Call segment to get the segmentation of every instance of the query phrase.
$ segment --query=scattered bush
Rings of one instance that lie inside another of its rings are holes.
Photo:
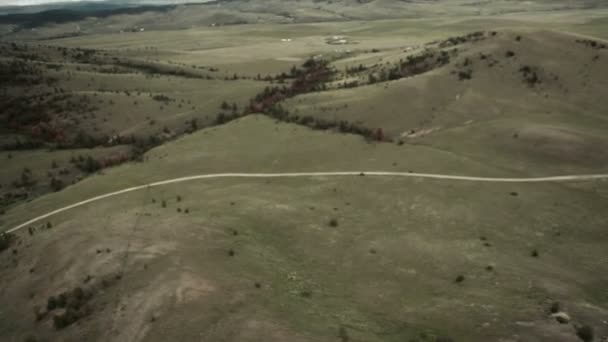
[[[28,335],[25,339],[24,341],[27,342],[38,342],[37,336],[36,338],[34,335]]]
[[[347,331],[346,328],[342,327],[340,327],[338,332],[338,336],[341,342],[348,342],[350,339]]]
[[[587,342],[592,342],[594,339],[594,331],[592,327],[587,325],[583,325],[576,328],[576,333],[577,335],[582,341]]]
[[[541,82],[540,78],[538,75],[537,71],[533,68],[529,66],[522,66],[519,70],[522,74],[524,78],[524,82],[528,84],[528,86],[533,87],[537,84]]]
[[[55,297],[53,296],[52,296],[47,299],[47,310],[50,311],[51,311],[58,307],[57,305],[57,301]]]
[[[585,45],[588,47],[598,50],[601,49],[608,49],[608,45],[597,41],[586,39],[582,39],[580,40],[576,40],[577,43]]]
[[[449,337],[441,336],[442,337],[437,337],[435,340],[435,342],[454,342],[454,339],[453,339]]]
[[[458,72],[458,76],[459,80],[463,81],[464,80],[468,80],[472,79],[472,73],[473,71],[469,69],[470,70],[466,70],[460,71]]]
[[[2,252],[10,248],[15,240],[15,236],[11,233],[0,233],[0,252]]]
[[[53,324],[56,330],[60,330],[74,323],[83,317],[87,316],[91,311],[85,307],[77,309],[72,307],[68,307],[62,314],[56,315],[53,318]]]
[[[64,182],[60,179],[53,177],[51,180],[49,185],[51,189],[55,192],[57,192],[63,189],[65,186]]]

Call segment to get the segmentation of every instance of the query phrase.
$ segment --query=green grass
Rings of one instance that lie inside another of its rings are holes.
[[[460,56],[452,58],[450,64],[417,76],[389,82],[367,85],[367,71],[356,76],[363,85],[350,89],[338,89],[302,95],[288,100],[283,105],[292,115],[309,116],[326,120],[346,120],[374,130],[381,128],[388,137],[410,144],[423,145],[450,152],[501,168],[538,175],[566,173],[604,172],[608,166],[605,151],[608,144],[603,132],[608,128],[603,109],[606,105],[604,98],[599,95],[606,86],[604,77],[599,76],[606,72],[605,62],[596,62],[608,57],[605,52],[584,48],[574,41],[580,37],[545,31],[503,30],[495,37],[479,42],[459,46]],[[380,53],[380,58],[367,53],[363,59],[352,58],[347,63],[335,62],[340,72],[345,65],[354,66],[360,64],[373,68],[375,63],[396,62],[411,53],[390,49]],[[541,83],[533,88],[522,81],[520,68],[526,65],[540,68]],[[460,81],[454,73],[460,70],[467,59],[471,61],[472,81]],[[490,67],[479,57],[482,53],[500,61],[496,66]],[[505,58],[506,51],[514,51],[515,57]],[[338,74],[336,84],[340,84],[343,74]],[[516,36],[523,37],[521,42],[516,42]]]
[[[603,311],[608,303],[597,293],[596,275],[606,272],[606,265],[596,258],[603,252],[606,218],[599,214],[606,201],[590,192],[583,192],[559,185],[508,185],[382,178],[353,177],[341,179],[262,180],[217,180],[156,188],[73,210],[53,218],[54,228],[25,239],[33,245],[24,250],[21,263],[37,265],[36,278],[65,266],[70,271],[46,284],[50,289],[78,282],[85,273],[102,274],[118,266],[122,254],[130,244],[129,260],[122,282],[123,296],[130,319],[115,323],[119,331],[146,327],[146,338],[157,341],[200,334],[210,339],[245,340],[253,335],[270,340],[332,340],[343,325],[353,340],[378,341],[403,341],[425,332],[470,341],[485,341],[515,334],[526,337],[559,336],[558,324],[545,326],[544,306],[557,299],[582,318],[593,311],[585,308],[588,303]],[[86,256],[111,262],[98,265],[72,261],[74,256],[61,251],[77,245]],[[102,312],[85,325],[89,332],[101,331],[108,321]],[[18,317],[30,312],[27,304],[10,307],[6,313]],[[41,326],[25,319],[17,327],[44,330]],[[517,326],[516,321],[538,322],[539,330]],[[24,289],[11,286],[6,291],[25,299]],[[112,247],[109,256],[96,256],[95,248]],[[135,312],[142,297],[153,307]],[[43,250],[53,265],[48,271],[43,266],[51,263],[36,255]],[[330,227],[327,223],[331,217],[339,218],[339,227]],[[458,274],[466,275],[462,285],[453,284]],[[146,321],[151,313],[159,314],[156,323]],[[532,249],[540,250],[540,258],[529,257]],[[32,276],[23,278],[25,284],[37,284]],[[493,246],[485,247],[479,237],[484,236]],[[189,214],[176,212],[177,207],[189,209]],[[17,270],[2,273],[5,277],[27,266],[18,266]],[[167,208],[160,208],[161,199],[168,200]],[[483,268],[491,264],[496,270],[490,273]],[[599,324],[599,316],[591,319],[591,324]],[[490,319],[490,328],[479,329]],[[10,325],[2,325],[0,331],[8,331]],[[237,253],[231,258],[227,252],[232,249]],[[302,297],[302,291],[310,292],[310,297]],[[255,289],[254,282],[259,282],[263,288]],[[519,197],[508,195],[517,190]]]

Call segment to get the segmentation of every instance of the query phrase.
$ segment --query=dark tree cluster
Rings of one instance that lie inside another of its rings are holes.
[[[597,50],[604,49],[608,49],[608,45],[607,44],[592,40],[588,39],[580,39],[575,41],[578,43]]]
[[[10,248],[16,239],[14,234],[10,233],[0,233],[0,253]]]
[[[408,56],[405,60],[401,60],[387,69],[383,68],[378,73],[370,73],[368,77],[368,83],[373,84],[379,82],[384,82],[413,76],[421,74],[448,64],[450,61],[450,53],[442,50],[438,52],[430,51],[426,51],[420,54],[412,56]]]
[[[483,40],[487,38],[487,33],[482,31],[476,31],[478,32],[473,32],[466,35],[460,36],[451,37],[439,43],[439,47],[443,48],[458,45],[469,42],[475,42]],[[495,37],[496,33],[495,32],[491,32],[490,35]]]
[[[279,102],[285,99],[301,94],[325,89],[325,84],[334,72],[329,66],[328,61],[312,58],[310,58],[303,64],[301,69],[292,69],[291,73],[295,77],[291,85],[278,87],[279,86],[266,87],[262,93],[258,94],[255,98],[251,100],[249,106],[245,109],[245,113],[265,113],[273,107]]]
[[[528,86],[533,87],[540,83],[541,83],[541,81],[536,69],[536,68],[531,67],[526,65],[520,68],[519,71],[522,75],[523,76],[523,80]]]

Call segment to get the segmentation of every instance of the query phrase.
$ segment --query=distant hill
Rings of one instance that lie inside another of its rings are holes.
[[[563,0],[553,1],[535,0],[527,2],[523,9],[520,1],[489,1],[483,2],[468,0],[439,0],[435,1],[419,0],[404,1],[396,0],[341,0],[329,1],[307,0],[131,0],[123,1],[109,0],[110,1],[59,2],[45,3],[29,6],[0,6],[0,25],[14,25],[18,28],[34,28],[56,23],[78,22],[88,17],[103,18],[125,14],[135,16],[153,11],[161,22],[168,15],[172,21],[177,18],[176,24],[183,21],[195,21],[207,23],[204,19],[211,17],[218,12],[236,19],[229,20],[229,24],[240,23],[254,23],[260,20],[266,21],[305,22],[340,20],[362,20],[396,18],[415,18],[427,16],[453,15],[468,16],[503,14],[522,12],[551,11],[579,8],[599,8],[608,6],[607,2],[594,0],[572,2]],[[177,7],[202,4],[211,5],[212,2],[215,13],[209,14],[209,6],[196,6],[188,7],[187,11],[179,11]],[[269,19],[269,15],[278,17]]]

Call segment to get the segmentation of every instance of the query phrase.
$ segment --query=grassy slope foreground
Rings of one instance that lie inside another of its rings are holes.
[[[493,184],[354,176],[340,179],[212,180],[149,189],[68,211],[18,234],[18,243],[0,255],[1,311],[0,335],[19,340],[31,335],[54,340],[79,341],[83,340],[164,341],[169,340],[264,341],[437,341],[448,336],[457,341],[521,340],[530,341],[577,341],[575,325],[590,325],[598,335],[607,333],[604,321],[608,314],[607,280],[600,275],[608,273],[604,251],[608,219],[602,212],[608,203],[605,183],[571,184]],[[370,144],[356,136],[314,131],[292,124],[278,123],[264,116],[250,116],[219,127],[206,129],[149,151],[143,163],[120,166],[61,191],[12,210],[3,219],[7,228],[38,213],[125,185],[189,174],[223,171],[269,171],[375,169],[415,170],[490,175],[514,175],[425,147]],[[571,317],[573,324],[560,324],[548,315],[554,301]],[[61,308],[61,292],[66,300]]]

